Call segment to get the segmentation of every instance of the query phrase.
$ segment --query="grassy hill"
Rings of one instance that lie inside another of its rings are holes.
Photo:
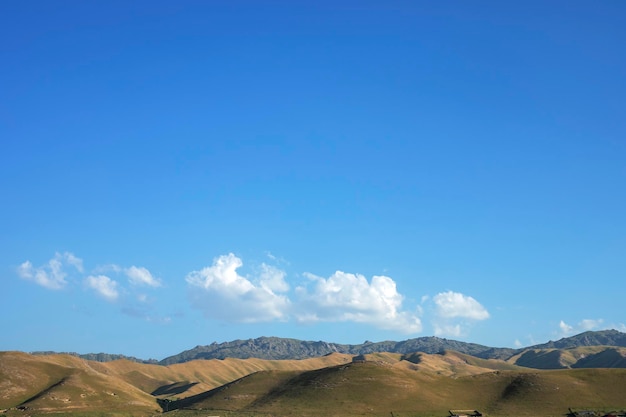
[[[35,410],[40,413],[57,411],[98,413],[105,412],[109,415],[119,412],[125,415],[151,415],[162,410],[156,399],[173,399],[205,392],[247,375],[264,370],[282,370],[301,371],[321,368],[349,362],[352,356],[337,354],[303,360],[277,361],[231,359],[188,362],[167,367],[124,360],[103,363],[85,360],[72,355],[31,355],[20,352],[0,352],[0,409],[27,408],[31,414]]]
[[[536,363],[564,366],[623,364],[623,348],[586,347],[572,350],[540,349],[509,360],[484,359],[453,351],[429,354],[419,352],[408,354],[377,352],[353,356],[339,353],[301,360],[228,359],[200,360],[165,366],[122,360],[103,363],[86,360],[70,355],[31,355],[19,352],[0,352],[0,409],[9,409],[7,416],[65,415],[91,417],[100,416],[149,416],[174,409],[177,416],[310,416],[317,415],[354,416],[359,415],[384,416],[445,416],[448,409],[478,409],[490,416],[563,416],[569,408],[589,408],[607,411],[626,409],[626,369],[575,369],[535,370],[515,365],[520,361],[533,359]]]
[[[451,377],[429,372],[422,372],[394,366],[388,363],[366,361],[299,373],[287,372],[259,372],[221,388],[171,405],[199,410],[216,415],[230,412],[249,415],[314,416],[324,415],[345,416],[367,415],[390,416],[446,416],[448,409],[477,409],[492,416],[561,416],[567,412],[567,407],[603,410],[619,410],[626,407],[626,370],[597,369],[546,371],[497,371],[459,377]]]

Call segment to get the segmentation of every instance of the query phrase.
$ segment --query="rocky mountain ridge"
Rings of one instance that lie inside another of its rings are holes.
[[[604,330],[602,331],[590,331],[555,341],[550,341],[546,343],[518,349],[493,347],[436,337],[421,337],[398,342],[393,341],[373,342],[367,341],[361,344],[352,345],[331,343],[322,341],[304,341],[295,339],[272,337],[264,337],[198,346],[194,348],[166,358],[160,361],[161,366],[201,359],[252,358],[277,360],[288,359],[300,359],[323,356],[334,352],[355,355],[384,352],[405,354],[409,353],[420,352],[432,354],[447,351],[454,351],[485,359],[498,359],[505,360],[528,350],[541,349],[563,349],[587,346],[605,346],[626,347],[626,334],[615,330]]]
[[[626,333],[615,330],[604,330],[602,331],[588,331],[577,335],[519,349],[492,347],[431,336],[416,338],[400,341],[365,342],[361,344],[343,344],[321,341],[305,341],[296,339],[275,337],[263,337],[219,343],[214,342],[209,345],[199,345],[193,348],[168,357],[160,361],[153,359],[146,360],[118,354],[96,353],[83,354],[62,352],[83,359],[104,362],[121,359],[142,363],[168,365],[200,359],[221,359],[232,358],[243,359],[252,358],[272,360],[301,359],[324,356],[335,352],[356,355],[384,352],[405,354],[419,352],[432,354],[447,351],[454,351],[485,359],[497,359],[506,360],[529,350],[569,349],[587,346],[603,346],[626,347]],[[60,352],[30,352],[41,355],[54,354]]]

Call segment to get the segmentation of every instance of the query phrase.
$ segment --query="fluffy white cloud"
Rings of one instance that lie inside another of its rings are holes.
[[[401,310],[403,298],[401,294],[397,292],[396,284],[391,278],[384,276],[374,276],[370,282],[362,275],[337,271],[327,279],[310,274],[304,274],[314,282],[314,288],[310,291],[305,287],[298,287],[296,291],[300,302],[296,315],[300,321],[350,321],[370,324],[383,329],[400,331],[406,333],[415,333],[421,331],[422,327],[420,319],[415,315]]]
[[[437,315],[443,318],[463,318],[475,320],[484,320],[489,318],[489,313],[480,303],[473,298],[464,294],[451,291],[447,291],[436,295],[433,299],[436,306],[436,311]]]
[[[489,318],[489,313],[479,302],[472,297],[457,292],[447,291],[438,294],[431,299],[435,306],[434,316],[432,322],[435,336],[440,336],[459,337],[467,335],[469,329],[475,321],[484,320]],[[422,299],[426,302],[430,299]]]
[[[289,290],[289,286],[285,280],[286,274],[285,272],[275,267],[265,264],[261,264],[261,270],[259,280],[260,285],[270,291],[277,292],[286,292]]]
[[[26,261],[17,268],[17,273],[21,278],[32,281],[46,288],[56,290],[63,288],[67,285],[65,266],[70,266],[80,272],[83,272],[83,267],[82,260],[69,252],[58,253],[44,265],[40,267],[34,267],[30,261]]]
[[[132,285],[145,285],[153,287],[157,287],[161,286],[161,282],[151,274],[149,270],[143,267],[132,266],[124,270]]]
[[[206,316],[230,321],[247,322],[258,322],[285,319],[291,303],[285,294],[280,294],[288,289],[288,284],[284,281],[285,273],[273,267],[263,266],[260,275],[253,281],[238,274],[237,271],[243,264],[240,258],[231,253],[216,258],[211,266],[206,267],[199,271],[193,271],[187,275],[186,280],[192,289],[191,294],[193,305],[203,310]]]
[[[91,275],[86,278],[85,282],[88,287],[94,290],[101,296],[107,300],[112,302],[117,300],[119,296],[119,293],[117,289],[118,283],[107,276],[103,275],[99,275],[95,276]]]

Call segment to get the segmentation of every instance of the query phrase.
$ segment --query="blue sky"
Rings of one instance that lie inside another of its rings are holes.
[[[623,1],[475,2],[102,1],[10,1],[0,4],[0,196],[0,277],[4,287],[1,350],[107,352],[159,359],[197,345],[264,336],[357,343],[434,335],[493,346],[526,346],[592,329],[626,329],[623,300],[626,288],[626,61],[624,57],[626,5]]]

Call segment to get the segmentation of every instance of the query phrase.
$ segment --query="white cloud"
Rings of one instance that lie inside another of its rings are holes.
[[[473,298],[464,294],[451,291],[447,291],[436,295],[433,299],[436,305],[436,311],[437,315],[443,318],[463,318],[475,320],[484,320],[489,318],[489,313],[480,303]]]
[[[66,286],[68,282],[66,278],[68,274],[65,270],[64,266],[71,266],[81,273],[83,270],[82,260],[68,251],[63,253],[56,253],[54,257],[48,261],[48,263],[40,267],[34,267],[30,261],[26,261],[17,268],[17,273],[21,278],[32,281],[46,288],[56,290],[60,289]]]
[[[66,263],[76,268],[78,272],[82,273],[84,271],[83,266],[83,260],[77,257],[73,254],[69,252],[65,252],[61,257],[65,260]]]
[[[117,300],[119,296],[119,293],[117,289],[118,283],[107,276],[103,275],[99,275],[95,276],[91,275],[86,278],[85,281],[88,287],[95,290],[98,294],[107,300],[112,302]]]
[[[161,286],[161,282],[151,274],[149,270],[143,267],[130,266],[132,267],[125,269],[125,272],[128,277],[131,284],[136,285],[145,285],[153,287],[157,287]]]
[[[467,335],[471,326],[477,321],[488,319],[490,316],[487,310],[476,300],[472,297],[457,292],[447,291],[436,295],[431,299],[435,306],[434,316],[432,320],[433,329],[436,336],[445,336],[458,337]],[[425,302],[430,299],[422,297]]]
[[[560,329],[562,334],[568,334],[572,333],[573,329],[573,327],[567,324],[562,320],[561,320],[559,324]]]
[[[603,323],[603,319],[582,319],[578,324],[574,325],[570,325],[561,320],[559,324],[560,336],[564,337],[569,336],[587,331],[592,330],[598,329]]]
[[[598,320],[590,319],[584,319],[579,323],[579,327],[580,327],[582,331],[586,331],[593,330],[598,328],[602,325],[603,321],[603,319],[596,319]]]
[[[289,290],[289,286],[285,280],[286,273],[278,268],[266,264],[262,264],[260,273],[259,282],[262,287],[275,292],[286,292]]]
[[[117,274],[123,271],[122,267],[116,264],[107,264],[103,265],[99,265],[91,271],[93,272],[91,273],[100,274],[104,274],[112,272]]]
[[[515,349],[516,348],[521,348],[523,346],[520,340],[518,339],[517,338],[514,342]]]
[[[231,253],[216,258],[211,266],[206,267],[199,271],[193,271],[187,275],[186,280],[192,289],[191,293],[193,305],[203,310],[206,316],[230,321],[247,322],[258,322],[269,321],[286,318],[290,303],[289,299],[281,293],[287,290],[288,286],[284,279],[284,272],[272,267],[264,266],[261,273],[254,282],[238,274],[237,271],[243,264],[240,258]]]
[[[298,287],[296,291],[300,302],[296,315],[300,321],[350,321],[370,324],[382,329],[394,330],[406,333],[415,333],[421,331],[422,327],[420,319],[416,315],[401,310],[403,298],[401,294],[397,292],[396,284],[391,278],[384,276],[374,276],[370,282],[362,275],[337,271],[327,279],[310,274],[304,275],[315,283],[311,292],[305,287]]]

